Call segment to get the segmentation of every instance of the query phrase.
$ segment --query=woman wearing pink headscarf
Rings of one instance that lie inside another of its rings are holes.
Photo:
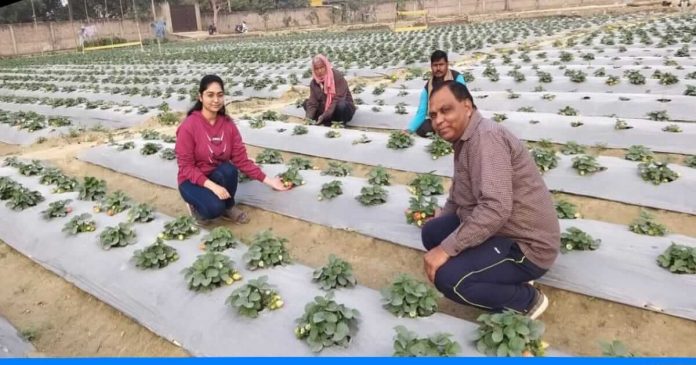
[[[306,114],[306,118],[314,121],[318,124],[330,126],[332,122],[337,121],[345,124],[351,120],[355,111],[355,105],[346,80],[340,72],[334,69],[328,59],[323,55],[319,54],[312,58],[312,74],[313,78],[310,84],[310,96],[303,104]]]

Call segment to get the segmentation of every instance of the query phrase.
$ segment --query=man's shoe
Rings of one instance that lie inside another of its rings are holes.
[[[198,214],[198,213],[195,209],[191,204],[186,204],[190,215],[195,219],[197,225],[201,227],[209,226],[212,222],[212,220],[205,219]]]
[[[247,224],[250,220],[247,213],[235,206],[232,207],[227,209],[223,213],[222,218],[231,222],[239,224]]]
[[[543,314],[548,307],[549,303],[548,297],[539,290],[535,289],[536,294],[534,299],[532,303],[532,307],[527,311],[526,316],[532,319],[536,319]]]

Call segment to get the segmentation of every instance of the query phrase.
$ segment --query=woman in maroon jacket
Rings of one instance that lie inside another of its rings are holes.
[[[287,190],[278,177],[267,177],[257,165],[249,159],[239,131],[233,121],[225,112],[223,81],[217,75],[206,75],[200,82],[198,100],[177,130],[175,151],[179,168],[178,175],[178,183],[181,196],[187,203],[191,214],[202,224],[207,224],[210,220],[220,217],[238,223],[248,223],[247,214],[236,207],[234,198],[238,182],[238,169],[254,180],[261,181],[275,189],[282,191]]]

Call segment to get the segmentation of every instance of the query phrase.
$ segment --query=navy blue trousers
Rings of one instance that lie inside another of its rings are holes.
[[[498,312],[507,309],[511,309],[525,313],[531,306],[537,291],[528,282],[542,276],[547,270],[540,268],[526,258],[514,241],[506,237],[494,236],[481,244],[463,251],[459,255],[452,257],[435,273],[435,287],[448,298],[456,302]],[[428,250],[436,247],[460,226],[460,218],[455,214],[447,214],[428,221],[422,229],[422,240],[424,247]]]
[[[219,217],[224,213],[226,209],[231,208],[235,203],[234,197],[236,193],[238,182],[238,169],[230,163],[226,162],[220,164],[208,177],[208,179],[227,189],[230,195],[230,199],[222,200],[210,190],[204,187],[195,184],[187,180],[179,185],[179,190],[182,197],[188,204],[191,204],[201,217],[205,219],[214,219]]]

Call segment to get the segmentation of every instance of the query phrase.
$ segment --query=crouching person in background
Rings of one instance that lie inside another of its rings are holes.
[[[310,89],[310,95],[308,99],[304,101],[303,106],[306,113],[306,119],[312,120],[321,125],[330,126],[334,121],[346,124],[352,119],[356,109],[349,87],[343,75],[338,71],[333,69],[332,65],[326,57],[320,54],[316,56],[312,59],[312,74],[313,78],[309,85]]]

